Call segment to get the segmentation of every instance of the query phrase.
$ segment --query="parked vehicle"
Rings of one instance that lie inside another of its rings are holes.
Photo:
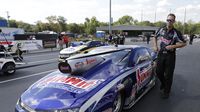
[[[20,65],[25,63],[21,62],[23,61],[22,52],[19,47],[16,52],[10,52],[2,45],[0,45],[0,71],[4,73],[6,75],[11,75],[15,73],[16,69],[16,65]]]
[[[59,56],[59,62],[61,62],[66,61],[64,60],[71,56],[82,52],[82,53],[87,52],[92,49],[99,46],[103,46],[108,45],[100,41],[89,41],[85,43],[83,43],[83,45],[73,47],[71,46],[60,51]]]

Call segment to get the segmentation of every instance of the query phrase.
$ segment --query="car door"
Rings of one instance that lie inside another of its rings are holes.
[[[136,70],[136,75],[137,87],[137,91],[140,91],[142,89],[149,83],[151,79],[152,69],[152,64],[151,57],[149,53],[146,48],[141,48],[137,50],[135,54],[134,60],[133,60],[135,64]]]

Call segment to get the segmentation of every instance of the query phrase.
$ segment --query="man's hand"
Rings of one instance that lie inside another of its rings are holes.
[[[177,43],[174,45],[169,45],[165,47],[167,50],[172,50],[176,48],[180,48],[186,46],[186,43]]]
[[[157,46],[154,46],[153,48],[154,52],[158,52],[159,50]]]
[[[165,47],[167,49],[165,50],[170,50],[174,49],[174,46],[173,45],[169,45]]]

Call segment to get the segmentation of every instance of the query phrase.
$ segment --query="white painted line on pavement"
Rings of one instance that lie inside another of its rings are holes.
[[[47,56],[50,54],[45,54],[43,55],[38,55],[31,56],[29,55],[23,57],[25,58],[29,58],[38,57],[42,56],[40,57]],[[58,54],[55,54],[55,56],[58,56]],[[51,53],[51,55],[52,55],[52,54]]]
[[[53,69],[55,70],[51,70],[47,71],[34,74],[26,76],[24,76],[20,77],[7,80],[3,81],[0,82],[0,84],[6,83],[9,82],[18,80],[27,78],[36,76],[44,74],[55,71],[56,70],[58,69]]]
[[[58,60],[58,58],[55,58],[51,59],[39,61],[29,62],[26,63],[29,64],[33,64],[38,63],[47,62],[53,60]]]

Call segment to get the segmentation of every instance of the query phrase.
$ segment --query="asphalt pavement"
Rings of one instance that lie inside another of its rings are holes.
[[[177,50],[177,58],[175,71],[174,76],[174,80],[172,88],[172,92],[169,99],[165,100],[160,97],[159,90],[159,81],[157,84],[152,90],[147,93],[137,104],[133,106],[133,108],[125,112],[199,112],[200,108],[200,86],[199,88],[200,83],[199,79],[200,79],[200,39],[195,39],[193,45],[187,45],[185,48]],[[17,100],[24,91],[32,84],[41,78],[48,74],[57,69],[58,60],[57,62],[59,51],[52,51],[54,52],[48,51],[49,52],[38,52],[25,54],[24,57],[25,60],[29,66],[19,68],[14,75],[10,76],[6,76],[0,75],[0,112],[14,112],[14,108]],[[149,45],[143,42],[134,43],[127,41],[126,44],[132,44],[143,45],[151,47],[151,42]]]

